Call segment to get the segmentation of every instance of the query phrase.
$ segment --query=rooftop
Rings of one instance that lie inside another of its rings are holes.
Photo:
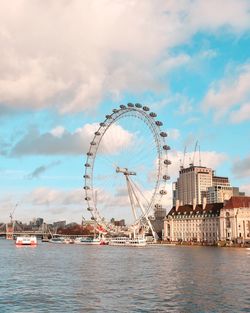
[[[234,196],[225,202],[225,204],[224,208],[227,209],[239,208],[244,207],[249,207],[250,209],[250,197],[248,196]]]
[[[194,214],[201,213],[205,213],[218,214],[223,207],[224,204],[222,203],[214,203],[212,204],[206,204],[205,208],[203,210],[203,206],[200,204],[196,205],[194,209],[193,210],[193,205],[183,205],[178,207],[178,210],[176,210],[176,206],[173,207],[168,214],[169,215],[188,214],[192,213]]]

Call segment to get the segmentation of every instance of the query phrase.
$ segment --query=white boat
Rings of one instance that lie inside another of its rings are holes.
[[[138,247],[136,246],[141,247],[146,246],[147,244],[146,240],[143,238],[133,238],[135,239],[130,239],[127,244],[127,246],[133,246]]]
[[[109,245],[114,246],[119,246],[136,247],[141,247],[146,246],[147,242],[146,242],[145,238],[141,237],[130,238],[126,237],[114,237],[116,238],[112,238],[109,242]]]
[[[64,244],[65,242],[65,238],[63,237],[53,237],[48,241],[51,243],[60,244]]]
[[[111,238],[109,241],[109,245],[114,246],[125,246],[129,239],[128,237],[113,237],[115,238]]]
[[[15,242],[16,246],[36,246],[37,244],[37,237],[35,236],[19,236],[17,237]]]
[[[65,238],[64,241],[65,244],[74,244],[74,240],[70,238]]]
[[[80,237],[76,238],[74,242],[75,244],[86,245],[104,245],[106,244],[104,240],[105,239],[100,238],[96,238],[92,237],[88,236],[90,237]]]

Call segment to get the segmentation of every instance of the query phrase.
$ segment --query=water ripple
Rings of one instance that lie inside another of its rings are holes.
[[[27,247],[17,249],[11,241],[1,240],[0,245],[1,272],[0,297],[0,313],[7,313],[74,312],[90,312],[99,313],[153,312],[157,313],[164,312],[250,312],[249,279],[249,251],[242,249],[226,249],[195,247],[147,247],[143,249],[114,247],[96,247],[65,245],[57,245],[41,243],[34,249]]]

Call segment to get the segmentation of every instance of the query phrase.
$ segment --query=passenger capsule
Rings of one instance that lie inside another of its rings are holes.
[[[170,178],[170,176],[166,175],[164,175],[163,178],[165,180],[169,180]]]
[[[112,119],[112,116],[110,115],[106,115],[106,119]]]
[[[83,187],[85,190],[89,190],[91,188],[89,186],[85,186]]]
[[[87,156],[93,156],[93,153],[91,152],[87,152]]]
[[[165,161],[164,159],[164,164],[167,165],[171,165],[172,164],[170,160],[166,159]]]
[[[162,126],[164,124],[160,121],[156,121],[155,124],[158,126]]]
[[[93,211],[93,208],[89,207],[86,209],[89,211]]]
[[[167,133],[165,132],[161,132],[160,135],[162,137],[167,137]]]
[[[162,195],[166,195],[167,193],[167,191],[165,190],[160,190],[160,194]]]
[[[120,105],[121,110],[122,109],[126,109],[126,106],[124,105]]]
[[[88,179],[91,177],[88,175],[84,175],[83,178]]]
[[[153,112],[152,111],[149,115],[153,118],[157,117],[157,114]]]
[[[96,131],[95,134],[96,136],[100,136],[102,134],[98,131]]]
[[[116,113],[120,110],[115,109],[111,110],[114,112],[112,113]]]
[[[95,219],[92,215],[91,220],[95,220]]]
[[[166,145],[164,145],[163,147],[164,151],[165,149],[166,151],[171,149],[170,146]]]
[[[102,121],[99,125],[102,127],[106,127],[106,124],[103,122]]]
[[[92,166],[88,163],[85,163],[85,167],[90,167]]]
[[[94,146],[95,144],[96,146],[96,142],[92,141],[90,144]]]
[[[92,199],[89,197],[85,197],[86,202],[87,201],[90,201]]]
[[[135,106],[138,108],[142,108],[142,105],[140,103],[136,103]]]
[[[150,110],[149,107],[145,106],[143,106],[143,110],[145,111],[149,111]]]
[[[131,108],[135,106],[134,105],[133,103],[128,103],[127,106]]]
[[[155,208],[160,209],[162,208],[162,205],[158,204],[155,204]]]

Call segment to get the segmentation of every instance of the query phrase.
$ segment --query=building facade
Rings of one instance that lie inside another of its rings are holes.
[[[246,242],[250,242],[250,197],[243,197],[237,196],[239,197],[233,197],[228,201],[225,204],[221,211],[220,216],[221,220],[220,227],[220,234],[221,240],[232,241],[237,241],[242,243]]]
[[[208,187],[206,196],[207,198],[207,203],[222,203],[226,200],[229,200],[233,195],[233,187],[229,186],[221,185],[213,185],[215,186]]]
[[[207,188],[212,186],[212,177],[213,171],[209,168],[198,166],[193,166],[193,165],[187,168],[181,168],[179,172],[179,176],[176,183],[175,187],[176,191],[176,200],[178,200],[181,205],[190,204],[195,204],[193,203],[201,204],[204,197],[206,197]]]
[[[174,206],[168,214],[164,223],[164,232],[163,239],[172,242],[197,242],[209,244],[214,244],[220,241],[241,242],[250,242],[250,197],[232,197],[224,203],[215,203],[199,205],[190,205]]]
[[[242,196],[245,194],[239,192],[239,188],[230,186],[230,182],[228,177],[216,176],[213,170],[210,168],[199,166],[195,166],[191,164],[190,167],[186,168],[181,167],[177,181],[173,183],[172,187],[173,195],[173,206],[186,205],[186,204],[190,205],[203,204],[204,202],[209,203],[221,203],[229,199],[233,196]]]
[[[202,242],[209,243],[213,244],[219,240],[219,232],[220,210],[224,205],[220,203],[218,204],[196,205],[185,205],[177,207],[173,207],[167,216],[164,225],[164,240],[176,242]]]

